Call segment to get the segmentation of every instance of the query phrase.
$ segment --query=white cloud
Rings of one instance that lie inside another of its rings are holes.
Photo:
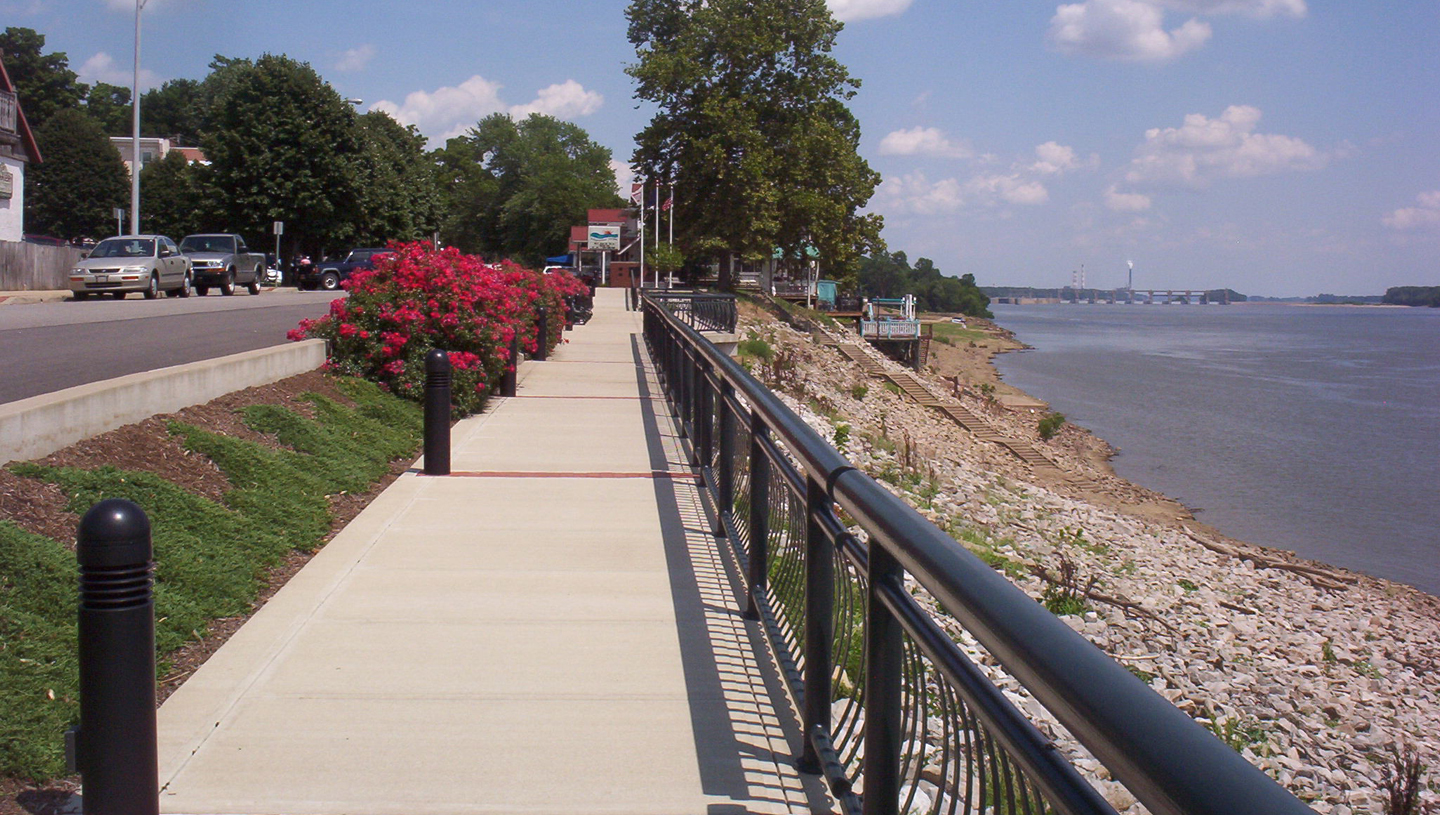
[[[604,103],[601,94],[585,90],[578,82],[571,80],[542,89],[530,103],[508,106],[500,96],[501,84],[476,75],[455,86],[445,86],[432,91],[416,91],[407,95],[403,103],[380,99],[370,109],[385,111],[404,124],[414,124],[427,136],[443,141],[463,133],[486,116],[499,112],[521,117],[537,112],[561,118],[570,118],[594,113]]]
[[[522,118],[533,113],[539,113],[559,118],[566,119],[593,114],[603,105],[603,96],[597,92],[588,91],[579,83],[572,79],[562,83],[549,86],[540,90],[536,99],[527,104],[513,106],[508,110],[513,117]]]
[[[827,0],[827,3],[836,19],[846,22],[900,14],[909,8],[913,0]]]
[[[891,132],[882,139],[879,148],[880,155],[913,155],[952,158],[968,158],[973,156],[973,150],[970,145],[962,140],[951,140],[936,128],[915,127]]]
[[[1235,13],[1262,18],[1280,15],[1287,15],[1298,18],[1304,18],[1308,12],[1305,0],[1158,0],[1165,7],[1193,14],[1218,14]]]
[[[923,215],[942,215],[956,212],[967,207],[993,207],[1001,204],[1036,205],[1048,202],[1048,192],[1042,183],[1017,174],[979,174],[964,182],[951,178],[932,182],[921,172],[887,177],[880,186],[871,207],[877,211]]]
[[[339,56],[334,65],[335,70],[342,72],[357,72],[363,70],[377,54],[377,48],[372,44],[367,43],[354,48],[343,51]]]
[[[609,165],[616,178],[616,193],[627,200],[631,193],[630,186],[634,178],[634,169],[628,164],[611,158]]]
[[[1080,3],[1060,5],[1051,21],[1047,37],[1052,46],[1061,53],[1125,61],[1164,61],[1173,59],[1204,44],[1213,33],[1209,24],[1193,18],[1171,31],[1165,31],[1163,10],[1151,3],[1140,0],[1086,0]]]
[[[1099,156],[1093,154],[1085,161],[1080,160],[1073,148],[1051,141],[1036,147],[1035,152],[1037,160],[1027,168],[1030,170],[1045,175],[1056,175],[1088,166],[1094,167],[1099,165]]]
[[[80,81],[91,84],[98,82],[129,88],[135,81],[133,62],[121,66],[106,52],[99,52],[87,60],[75,70]],[[161,82],[155,72],[142,67],[139,76],[139,84],[142,92],[159,86]]]
[[[1435,227],[1440,227],[1440,190],[1420,193],[1416,198],[1420,206],[1397,209],[1382,218],[1383,223],[1388,227],[1398,230],[1408,230]]]
[[[1048,202],[1048,192],[1044,185],[1038,181],[1026,179],[1018,174],[995,174],[976,176],[966,183],[964,190],[981,203],[994,206],[996,197],[1008,203],[1024,205],[1035,205]]]
[[[1250,177],[1281,172],[1314,170],[1324,166],[1330,157],[1301,139],[1289,136],[1254,132],[1262,112],[1253,106],[1230,106],[1215,120],[1200,114],[1187,114],[1181,127],[1147,130],[1144,143],[1138,147],[1126,173],[1125,179],[1132,184],[1175,184],[1193,187],[1204,187],[1217,177]]]
[[[918,172],[901,176],[886,177],[881,183],[871,207],[879,211],[906,212],[923,215],[933,215],[950,213],[959,210],[964,204],[959,182],[953,178],[931,183],[923,173]]]
[[[1110,210],[1118,212],[1135,212],[1148,210],[1152,203],[1150,197],[1143,194],[1118,192],[1114,184],[1106,189],[1104,194],[1105,204]]]

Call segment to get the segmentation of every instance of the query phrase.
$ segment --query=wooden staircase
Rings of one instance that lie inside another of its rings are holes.
[[[983,441],[999,445],[1033,468],[1057,470],[1056,465],[1027,442],[1006,437],[957,401],[937,396],[920,380],[908,371],[891,369],[881,364],[865,349],[854,343],[839,342],[836,346],[841,353],[871,375],[882,378],[894,384],[906,396],[921,405],[938,411]]]

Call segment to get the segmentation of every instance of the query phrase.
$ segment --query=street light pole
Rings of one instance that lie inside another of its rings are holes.
[[[140,98],[139,87],[141,28],[141,12],[147,0],[136,0],[134,66],[134,80],[132,90],[133,113],[132,124],[131,203],[131,234],[139,234],[140,210],[139,200],[140,192],[141,153],[140,148]]]

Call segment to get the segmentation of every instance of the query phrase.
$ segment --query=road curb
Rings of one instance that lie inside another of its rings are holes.
[[[169,413],[208,401],[240,389],[262,385],[313,370],[325,362],[325,343],[321,340],[306,340],[204,361],[174,366],[84,385],[0,405],[0,463],[39,458],[78,441],[162,413]]]

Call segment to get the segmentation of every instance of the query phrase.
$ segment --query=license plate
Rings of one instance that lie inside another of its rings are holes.
[[[95,282],[100,283],[104,283],[109,282],[109,275],[95,275],[94,278]]]

